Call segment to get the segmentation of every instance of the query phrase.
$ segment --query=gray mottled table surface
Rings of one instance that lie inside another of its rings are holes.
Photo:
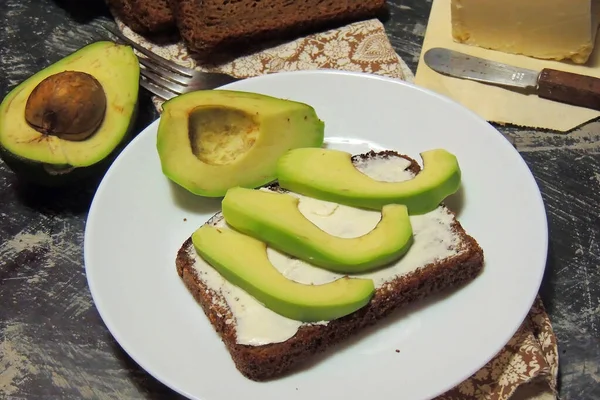
[[[96,183],[64,191],[42,190],[20,184],[4,163],[0,165],[0,398],[19,399],[137,399],[180,398],[140,368],[123,352],[104,326],[92,302],[85,278],[83,263],[84,224]],[[559,341],[560,365],[560,392],[563,399],[584,400],[600,399],[600,203],[600,122],[594,122],[567,134],[557,134],[518,129],[500,128],[503,133],[510,137],[535,175],[546,203],[550,227],[550,248],[548,265],[541,292]],[[0,0],[0,95],[4,96],[10,89],[33,73],[84,45],[101,37],[102,27],[113,23],[101,1],[78,2],[74,1]],[[385,23],[389,38],[397,51],[415,72],[431,3],[424,0],[389,0],[391,16]],[[136,125],[138,132],[157,117],[146,93],[141,92],[141,112]]]

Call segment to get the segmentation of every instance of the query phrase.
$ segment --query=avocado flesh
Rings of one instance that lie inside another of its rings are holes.
[[[164,103],[158,129],[157,148],[164,175],[193,194],[209,197],[222,197],[229,188],[237,186],[249,188],[258,187],[274,180],[277,161],[281,155],[294,148],[307,147],[321,147],[324,137],[324,123],[320,121],[313,108],[305,104],[253,93],[224,90],[206,90],[193,92],[176,97]]]
[[[325,149],[297,149],[289,152],[280,158],[277,168],[278,181],[280,186],[291,191],[319,199],[357,207],[380,210],[384,205],[392,203],[406,205],[410,215],[425,214],[435,209],[445,198],[458,190],[461,182],[461,172],[456,156],[443,149],[428,150],[420,154],[423,160],[423,170],[412,179],[400,182],[384,182],[373,179],[357,170],[352,163],[350,154],[342,151]]]
[[[227,223],[235,229],[243,233],[265,242],[273,248],[324,269],[340,273],[359,273],[371,271],[398,259],[407,252],[413,242],[412,229],[406,206],[395,204],[383,206],[381,220],[373,230],[362,236],[354,238],[342,238],[331,235],[322,230],[305,217],[298,209],[299,199],[291,195],[241,188],[231,188],[222,201],[222,211]]]
[[[365,306],[374,294],[374,282],[369,279],[358,279],[345,277],[323,285],[312,285],[302,284],[288,279],[277,270],[268,259],[266,243],[228,228],[221,228],[205,225],[193,233],[192,240],[197,253],[228,281],[244,290],[272,311],[291,319],[306,322],[329,321],[345,316]]]
[[[13,89],[4,99],[0,106],[0,141],[3,157],[12,157],[11,163],[17,161],[46,164],[49,169],[65,169],[69,167],[86,167],[100,162],[112,153],[127,135],[136,109],[139,86],[139,66],[137,58],[130,47],[105,41],[100,41],[88,45],[42,70],[35,74]],[[55,136],[44,135],[29,125],[24,116],[25,105],[32,91],[41,81],[49,76],[66,70],[85,72],[93,76],[101,84],[107,99],[107,108],[101,125],[88,139],[81,141],[72,141],[59,138]]]

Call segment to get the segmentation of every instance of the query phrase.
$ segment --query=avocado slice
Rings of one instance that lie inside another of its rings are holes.
[[[443,149],[434,149],[420,153],[423,160],[423,170],[412,179],[400,182],[384,182],[373,179],[356,169],[352,163],[351,154],[342,151],[327,149],[296,149],[288,152],[280,158],[277,167],[277,175],[280,186],[291,191],[315,198],[363,208],[380,210],[386,204],[394,203],[407,205],[410,215],[425,214],[435,209],[445,198],[458,190],[461,182],[461,172],[456,156]]]
[[[0,154],[6,163],[22,178],[44,185],[53,185],[75,181],[107,166],[119,145],[123,144],[134,122],[139,88],[139,66],[137,58],[130,47],[107,41],[99,41],[86,46],[38,72],[14,88],[4,99],[0,105]]]
[[[231,283],[244,290],[273,311],[288,318],[305,322],[330,321],[347,315],[365,306],[374,294],[374,282],[370,279],[363,279],[343,277],[330,283],[319,285],[302,284],[288,279],[273,266],[267,257],[267,247],[265,243],[251,237],[227,228],[219,228],[208,225],[204,225],[193,233],[192,240],[197,253]]]
[[[157,148],[164,175],[182,187],[195,194],[208,197],[219,197],[224,195],[229,188],[237,186],[254,188],[275,180],[277,159],[288,150],[303,147],[322,147],[324,136],[324,124],[311,106],[302,103],[249,92],[222,90],[206,90],[193,92],[178,96],[164,103],[158,130]]]
[[[406,206],[398,204],[383,205],[381,220],[373,230],[362,236],[354,238],[342,238],[331,235],[322,230],[305,217],[298,209],[299,199],[291,195],[236,187],[229,190],[222,202],[222,211],[227,223],[238,231],[265,242],[273,248],[325,269],[341,273],[361,273],[373,270],[398,259],[407,252],[413,241],[412,228]]]

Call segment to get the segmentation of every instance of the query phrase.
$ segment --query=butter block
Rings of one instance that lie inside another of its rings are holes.
[[[453,40],[451,33],[451,0],[434,0],[433,2],[414,83],[419,86],[424,87],[456,101],[473,111],[486,120],[501,124],[509,124],[525,127],[531,127],[547,129],[557,132],[568,132],[592,120],[600,118],[600,111],[570,105],[540,98],[534,94],[528,95],[501,87],[447,76],[435,72],[424,63],[424,55],[429,49],[437,47],[447,48],[485,59],[538,71],[549,68],[600,78],[600,36],[596,40],[596,48],[585,65],[537,58],[491,50],[476,46],[468,46]]]
[[[514,54],[519,54],[542,59],[559,60],[570,60],[579,64],[585,64],[593,50],[598,27],[600,4],[600,0],[451,0],[452,37],[457,42]]]

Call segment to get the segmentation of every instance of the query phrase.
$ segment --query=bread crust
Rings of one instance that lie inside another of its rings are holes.
[[[210,58],[214,53],[229,50],[237,50],[260,41],[275,39],[282,40],[297,35],[357,20],[374,17],[385,8],[385,0],[351,0],[342,2],[338,0],[323,0],[271,1],[241,0],[224,2],[219,0],[199,2],[198,0],[170,0],[179,31],[187,46],[200,60]]]
[[[134,31],[140,34],[145,34],[164,33],[176,29],[175,19],[168,0],[107,0],[108,4],[116,15],[130,28]]]
[[[189,291],[200,305],[227,348],[238,370],[249,379],[257,381],[272,379],[294,370],[316,355],[354,335],[388,316],[394,311],[433,294],[462,285],[472,280],[481,272],[484,262],[483,252],[476,240],[467,234],[455,217],[451,228],[461,237],[459,254],[427,265],[415,271],[398,277],[377,289],[371,301],[364,307],[351,314],[330,322],[326,325],[303,325],[293,337],[283,342],[257,346],[244,345],[236,343],[235,324],[226,322],[233,319],[232,313],[221,294],[213,291],[200,279],[194,268],[194,260],[188,253],[193,247],[191,237],[187,239],[178,252],[176,260],[177,271]],[[419,165],[409,157],[390,151],[376,153],[371,152],[353,157],[353,161],[366,160],[375,157],[385,157],[400,156],[412,162],[407,169],[416,174],[420,169]],[[271,189],[278,190],[278,185],[271,185]],[[209,223],[220,217],[218,213]]]

